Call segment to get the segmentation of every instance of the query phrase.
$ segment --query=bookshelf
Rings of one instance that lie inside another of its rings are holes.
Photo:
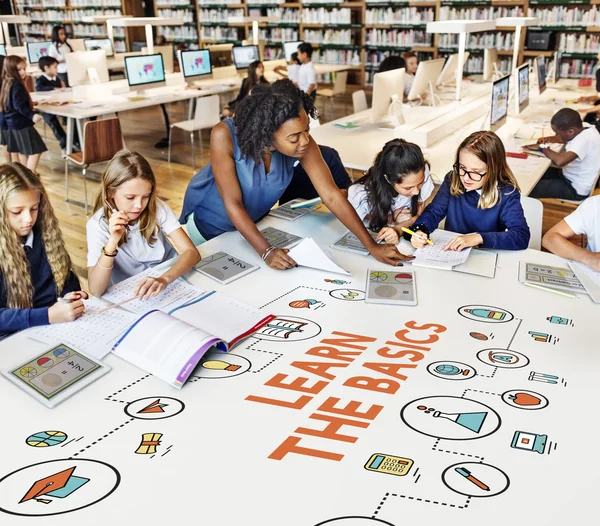
[[[50,40],[53,26],[58,25],[64,25],[69,38],[103,38],[107,36],[105,24],[83,22],[83,17],[106,15],[118,15],[127,14],[120,0],[19,0],[14,3],[15,13],[28,16],[32,21],[30,25],[19,24],[19,33],[21,42],[30,42]],[[115,51],[124,53],[128,48],[128,39],[124,28],[115,28],[114,36],[115,42]]]
[[[416,52],[421,60],[442,57],[457,51],[457,35],[425,33],[426,22],[438,20],[485,20],[509,17],[536,16],[540,21],[539,26],[524,28],[519,46],[518,63],[542,55],[550,60],[554,51],[560,51],[561,77],[581,78],[593,76],[600,50],[600,0],[371,0],[349,1],[321,0],[287,1],[281,0],[155,0],[155,15],[163,17],[182,17],[185,25],[178,27],[159,27],[158,31],[170,44],[184,44],[192,49],[214,43],[239,43],[253,38],[251,23],[229,23],[232,17],[270,17],[279,21],[259,24],[259,39],[265,41],[264,59],[269,60],[283,57],[282,42],[302,40],[312,43],[315,48],[313,59],[315,63],[350,64],[349,82],[356,85],[369,84],[381,61],[390,54],[410,50]],[[28,15],[33,23],[19,26],[22,40],[44,40],[49,38],[53,24],[63,23],[72,37],[104,36],[106,32],[104,25],[82,23],[83,16],[132,12],[131,3],[142,0],[15,0],[15,13]],[[499,27],[492,31],[469,35],[467,46],[470,55],[465,67],[466,74],[482,73],[484,48],[495,47],[499,50],[498,68],[505,73],[511,71],[514,28]],[[546,52],[526,48],[526,34],[530,32],[550,37],[550,47]],[[118,52],[128,49],[128,39],[123,28],[116,28],[116,44]]]

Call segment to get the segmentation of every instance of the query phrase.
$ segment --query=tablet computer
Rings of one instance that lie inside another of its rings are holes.
[[[376,270],[370,269],[367,271],[365,303],[374,303],[398,305],[412,306],[417,305],[416,274],[414,271],[400,270]]]

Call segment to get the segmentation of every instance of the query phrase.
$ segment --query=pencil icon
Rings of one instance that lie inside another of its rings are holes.
[[[463,467],[455,467],[455,471],[475,485],[481,489],[485,491],[490,491],[490,488],[484,483],[472,475],[470,471]]]

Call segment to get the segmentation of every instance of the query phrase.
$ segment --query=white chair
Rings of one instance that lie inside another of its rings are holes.
[[[168,162],[170,165],[171,159],[171,142],[174,127],[181,129],[186,132],[190,133],[192,153],[192,164],[194,173],[195,171],[194,132],[199,131],[201,149],[202,151],[202,137],[201,130],[211,128],[220,122],[220,99],[218,95],[196,98],[196,106],[194,119],[190,120],[173,123],[170,127],[168,153]]]
[[[346,91],[348,73],[347,71],[337,72],[333,84],[333,88],[329,88],[317,89],[317,95],[325,98],[329,100],[331,104],[331,108],[333,112],[333,116],[335,119],[335,98],[344,95]]]
[[[353,111],[355,114],[368,109],[366,94],[364,90],[359,90],[352,93],[353,107]]]
[[[523,209],[525,218],[529,227],[531,235],[528,247],[529,248],[537,250],[541,250],[542,227],[543,215],[543,205],[541,201],[537,199],[523,196],[521,196],[521,202]]]

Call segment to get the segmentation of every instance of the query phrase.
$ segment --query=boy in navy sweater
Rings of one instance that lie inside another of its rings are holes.
[[[51,91],[57,89],[61,89],[65,88],[65,84],[60,79],[57,72],[58,62],[54,57],[45,56],[40,58],[38,64],[43,74],[36,79],[36,91]],[[45,122],[51,129],[54,135],[58,141],[62,150],[66,149],[66,133],[61,125],[57,116],[46,113],[41,113]],[[80,149],[76,128],[74,131],[74,144],[75,148]]]

